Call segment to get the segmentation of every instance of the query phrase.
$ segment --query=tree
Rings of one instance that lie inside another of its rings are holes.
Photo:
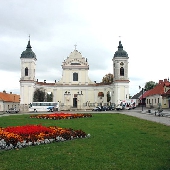
[[[34,93],[33,100],[35,102],[44,102],[46,98],[45,90],[42,88],[37,88]]]
[[[109,73],[110,74],[106,74],[102,79],[102,82],[105,83],[112,83],[113,81],[113,74]]]
[[[53,100],[53,93],[51,92],[52,93],[47,93],[46,97],[47,95],[47,102],[52,102]]]
[[[147,91],[154,88],[154,87],[158,84],[153,81],[150,81],[145,83],[145,87],[144,87],[146,91]]]
[[[110,102],[111,100],[111,96],[109,90],[107,93],[107,102]]]

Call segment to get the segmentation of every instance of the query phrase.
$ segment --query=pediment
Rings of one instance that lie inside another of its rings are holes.
[[[85,60],[85,56],[84,58],[81,53],[76,50],[74,50],[74,51],[70,53],[70,55],[66,58],[68,59],[65,59],[62,65],[62,68],[65,69],[89,69],[89,64],[88,66],[87,57]]]
[[[67,58],[69,59],[65,60],[64,65],[67,66],[81,66],[79,65],[83,66],[87,66],[88,64],[85,60],[84,58],[78,59],[71,59]]]

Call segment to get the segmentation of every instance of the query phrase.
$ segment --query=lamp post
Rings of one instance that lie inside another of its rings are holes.
[[[143,93],[144,89],[142,87],[142,112],[143,110]]]

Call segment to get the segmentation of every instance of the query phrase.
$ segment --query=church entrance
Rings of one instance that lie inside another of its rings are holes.
[[[73,107],[77,107],[77,98],[73,98]]]

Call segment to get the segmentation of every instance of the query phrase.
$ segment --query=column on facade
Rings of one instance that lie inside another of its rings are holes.
[[[53,89],[53,100],[54,102],[58,102],[57,99],[57,89]]]
[[[20,86],[21,90],[20,99],[20,104],[25,104],[23,103],[24,93],[24,86],[22,85]]]
[[[120,89],[118,85],[116,83],[114,93],[115,104],[117,105],[120,101]]]
[[[94,97],[95,107],[97,107],[98,99],[98,92],[95,88],[94,91]]]
[[[71,105],[70,104],[71,94],[64,94],[64,105],[66,106],[67,110],[69,110]]]
[[[82,78],[81,74],[81,71],[78,71],[78,82],[82,84],[81,76]]]
[[[84,97],[86,105],[86,109],[89,109],[90,103],[89,96],[89,92],[88,94],[89,90],[87,88],[85,91],[85,97]]]
[[[26,104],[32,103],[33,100],[32,95],[34,95],[30,93],[32,92],[31,86],[28,86],[28,102],[27,100],[28,103]]]
[[[85,85],[88,81],[88,75],[86,70],[85,73]]]
[[[81,109],[81,95],[77,95],[77,109]]]
[[[73,80],[73,73],[75,73],[70,71],[69,74],[70,72],[70,77],[69,75],[70,79],[71,84]]]
[[[128,85],[125,85],[125,99],[129,99],[129,89]]]

